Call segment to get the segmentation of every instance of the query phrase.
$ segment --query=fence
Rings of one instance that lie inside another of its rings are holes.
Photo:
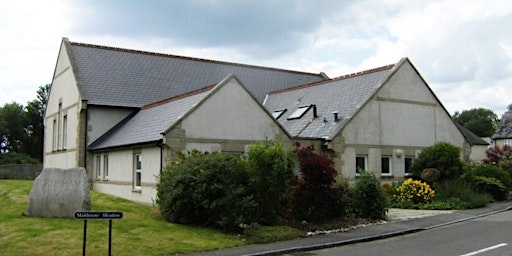
[[[20,164],[16,165],[0,165],[0,179],[18,179],[33,180],[42,172],[43,166],[42,164]]]

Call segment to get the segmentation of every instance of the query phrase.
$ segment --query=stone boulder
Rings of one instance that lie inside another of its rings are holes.
[[[58,217],[73,218],[76,211],[91,211],[90,187],[87,179],[86,170],[83,168],[62,169],[58,168],[45,168],[39,176],[35,179],[29,195],[28,206],[24,215],[35,217]]]

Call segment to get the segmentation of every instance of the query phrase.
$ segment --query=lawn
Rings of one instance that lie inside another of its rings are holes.
[[[113,220],[112,237],[112,254],[119,255],[160,255],[193,252],[240,246],[256,241],[250,237],[246,239],[237,235],[229,235],[213,229],[174,224],[166,221],[154,207],[139,204],[115,197],[91,191],[92,207],[94,211],[121,211],[125,214],[122,219]],[[20,180],[0,180],[0,255],[80,255],[82,251],[84,221],[62,218],[43,218],[27,217],[22,215],[27,206],[28,195],[32,185],[32,181]],[[86,250],[88,255],[104,255],[108,253],[108,220],[89,220],[87,228],[87,246]],[[266,236],[263,241],[284,239],[273,230],[270,238]],[[300,232],[295,230],[285,235],[291,237],[299,236]]]

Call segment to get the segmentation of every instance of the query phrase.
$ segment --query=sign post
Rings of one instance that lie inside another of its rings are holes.
[[[74,217],[76,219],[80,220],[84,220],[84,224],[83,247],[83,251],[82,255],[85,256],[86,254],[86,248],[87,220],[104,220],[108,219],[109,221],[109,239],[108,248],[109,252],[108,255],[110,256],[111,254],[111,247],[112,225],[112,220],[115,219],[120,219],[124,216],[122,212],[99,212],[85,211],[83,212],[75,212]]]

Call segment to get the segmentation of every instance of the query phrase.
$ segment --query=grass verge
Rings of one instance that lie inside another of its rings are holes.
[[[91,191],[92,207],[94,211],[120,211],[124,213],[123,219],[113,221],[112,238],[112,253],[116,255],[161,255],[213,250],[250,244],[294,238],[304,234],[300,231],[292,230],[288,227],[274,227],[262,230],[253,235],[244,236],[230,235],[212,229],[175,224],[167,222],[160,214],[158,210],[150,206],[143,205],[119,198]],[[83,221],[63,218],[38,218],[21,216],[27,207],[28,195],[33,181],[19,180],[0,180],[0,246],[2,255],[81,255],[83,239]],[[89,220],[87,228],[87,246],[86,250],[88,255],[104,255],[108,253],[108,220]]]

